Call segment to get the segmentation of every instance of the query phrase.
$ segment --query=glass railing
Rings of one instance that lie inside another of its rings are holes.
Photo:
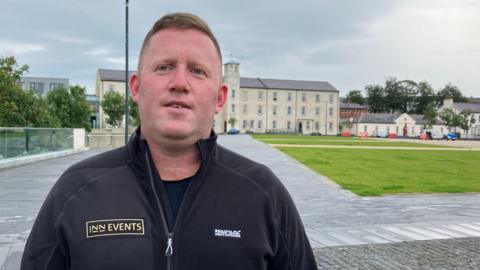
[[[69,149],[73,149],[73,129],[59,128],[4,128],[0,127],[0,160],[44,153]]]

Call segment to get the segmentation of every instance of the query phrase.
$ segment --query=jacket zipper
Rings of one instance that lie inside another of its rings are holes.
[[[161,205],[160,200],[155,188],[154,183],[154,179],[152,169],[150,165],[148,150],[145,154],[145,159],[149,173],[150,182],[156,201],[160,214],[164,228],[167,233],[167,240],[165,254],[167,258],[167,270],[172,270],[171,262],[173,253],[173,245],[174,233],[177,226],[176,226],[179,222],[180,217],[185,204],[185,200],[190,190],[192,184],[195,179],[192,179],[192,183],[188,186],[181,204],[177,214],[177,219],[173,226],[172,232],[169,230],[168,225],[164,211]],[[201,146],[199,146],[200,155],[203,156],[203,150]],[[208,166],[205,163],[204,166]]]
[[[145,160],[147,165],[149,176],[151,187],[155,197],[158,209],[159,209],[160,215],[164,229],[167,234],[167,241],[166,246],[165,255],[167,258],[167,270],[171,270],[172,266],[171,265],[171,257],[173,254],[173,232],[170,232],[167,222],[165,214],[160,202],[160,200],[155,188],[154,184],[154,180],[152,170],[149,159],[148,152],[146,152],[145,156]]]

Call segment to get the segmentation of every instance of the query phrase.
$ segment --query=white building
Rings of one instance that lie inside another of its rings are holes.
[[[471,127],[468,133],[468,137],[475,138],[480,137],[480,102],[461,103],[463,102],[454,102],[453,98],[445,98],[444,101],[443,106],[439,108],[438,113],[448,108],[452,109],[454,113],[459,114],[466,110],[470,111],[473,115],[473,119],[475,119],[475,123],[471,125]],[[467,133],[465,130],[457,128],[456,132],[460,131],[462,139],[463,138],[467,137]]]
[[[418,137],[421,133],[422,129],[426,128],[427,122],[422,115],[402,113],[362,113],[359,117],[354,120],[351,130],[353,134],[358,136],[362,133],[366,133],[370,136],[375,136],[380,133],[389,134],[394,134],[397,136],[403,136],[405,131],[407,137]],[[448,133],[448,128],[439,121],[436,124],[432,126],[431,130],[435,130],[443,134]]]

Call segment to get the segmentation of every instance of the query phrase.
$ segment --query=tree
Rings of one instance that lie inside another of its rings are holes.
[[[427,122],[427,128],[432,128],[432,126],[436,123],[437,119],[436,121],[438,115],[434,105],[433,103],[429,103],[426,107],[423,114],[424,116],[424,118]]]
[[[443,105],[443,100],[447,97],[451,97],[456,102],[467,102],[467,98],[462,94],[459,88],[451,83],[447,83],[438,93],[438,102]]]
[[[19,67],[14,57],[0,57],[0,126],[11,127],[24,126],[28,123],[21,109],[24,98],[24,93],[17,84],[17,82],[22,74],[28,72],[28,66],[26,65]]]
[[[138,105],[134,102],[131,96],[129,98],[129,115],[132,122],[132,125],[136,126],[140,125],[140,121]]]
[[[385,89],[384,87],[385,95],[385,103],[386,111],[393,113],[396,112],[407,112],[415,106],[415,100],[417,93],[417,85],[414,81],[408,80],[403,80],[399,81],[395,78],[388,78],[385,83]]]
[[[425,81],[422,81],[418,83],[418,93],[415,111],[415,113],[420,114],[425,114],[427,108],[429,104],[436,105],[434,104],[437,100],[437,98],[435,92],[432,87],[429,83]]]
[[[70,127],[77,128],[84,128],[88,131],[92,130],[91,129],[90,121],[89,121],[91,111],[90,106],[86,98],[86,91],[85,87],[82,87],[78,85],[70,87],[71,102],[71,106],[69,115],[70,121]]]
[[[445,123],[449,130],[450,131],[454,128],[460,126],[460,122],[461,120],[459,116],[453,110],[449,108],[447,108],[440,112],[439,116]]]
[[[384,88],[380,85],[367,85],[365,88],[366,95],[367,97],[367,101],[368,107],[370,112],[377,113],[384,112],[385,110],[385,106],[384,102],[385,98],[385,93]]]
[[[125,111],[124,104],[124,100],[123,95],[119,93],[114,91],[110,91],[104,95],[103,101],[102,103],[102,107],[104,111],[108,116],[107,123],[115,127],[119,127],[123,118],[123,115]]]
[[[361,91],[359,90],[350,90],[346,97],[346,101],[351,103],[355,103],[363,105],[365,102],[365,100],[363,96]]]
[[[57,87],[48,93],[47,98],[48,103],[52,106],[54,114],[57,117],[61,127],[71,127],[70,120],[71,122],[71,109],[73,109],[72,98],[68,90],[63,87]]]
[[[476,120],[471,110],[463,110],[459,115],[459,127],[461,127],[465,132],[467,136],[472,125],[475,124]]]
[[[234,127],[237,120],[234,116],[230,116],[228,120],[228,122],[231,126],[232,128]]]

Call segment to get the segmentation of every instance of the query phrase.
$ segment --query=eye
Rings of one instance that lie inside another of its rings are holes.
[[[155,68],[156,73],[157,72],[164,73],[170,72],[169,71],[173,70],[173,66],[169,65],[160,65]]]
[[[197,67],[192,67],[190,70],[190,72],[197,76],[205,77],[207,76],[206,72],[202,69]]]

